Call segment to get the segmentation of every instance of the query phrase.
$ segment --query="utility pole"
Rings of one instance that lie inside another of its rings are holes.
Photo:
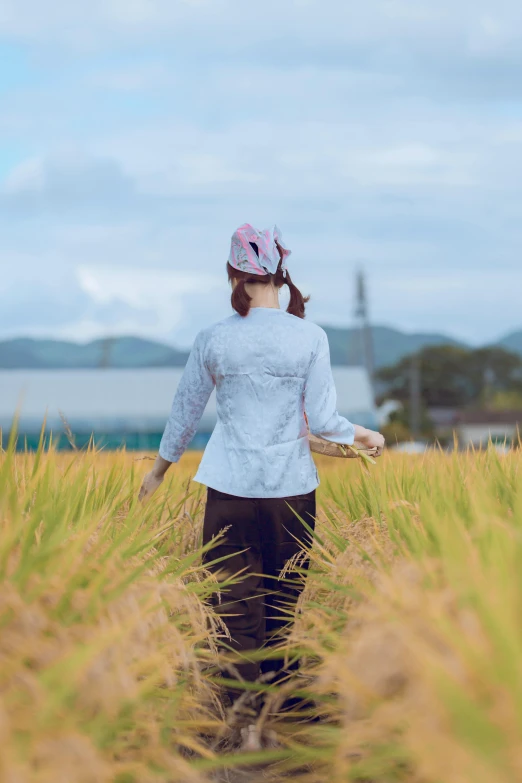
[[[420,435],[421,392],[421,381],[420,358],[418,354],[411,356],[410,373],[410,431],[413,439],[417,440]]]
[[[495,371],[489,366],[485,366],[483,373],[483,389],[482,393],[483,399],[483,403],[486,408],[489,408],[494,395],[494,386],[496,378]]]
[[[365,277],[362,269],[359,269],[356,274],[356,298],[355,317],[359,335],[361,362],[366,368],[373,388],[374,372],[374,356],[373,339],[369,317],[368,304]]]
[[[107,337],[103,339],[101,346],[101,351],[99,363],[99,369],[105,369],[111,366],[111,354],[113,346],[115,339],[114,337]]]

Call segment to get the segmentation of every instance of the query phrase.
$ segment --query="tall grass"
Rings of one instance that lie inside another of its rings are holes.
[[[521,457],[518,451],[500,456],[492,449],[479,453],[388,455],[368,469],[353,460],[317,459],[322,481],[318,492],[319,514],[307,583],[288,645],[288,655],[302,657],[301,674],[284,688],[313,696],[320,722],[279,721],[276,695],[262,718],[277,729],[285,749],[265,773],[279,781],[284,773],[307,783],[358,781],[425,783],[510,783],[522,780],[522,514]],[[135,500],[141,477],[150,464],[124,452],[106,454],[92,449],[68,455],[42,448],[35,454],[16,453],[12,447],[0,456],[0,781],[79,783],[173,781],[201,783],[215,765],[234,767],[238,757],[218,757],[201,735],[219,732],[224,722],[209,667],[218,661],[216,642],[225,633],[206,602],[217,583],[200,565],[204,488],[190,481],[200,455],[188,452],[145,507]]]
[[[437,783],[511,783],[522,780],[522,462],[519,452],[501,456],[491,447],[487,452],[446,455],[434,453],[421,457],[388,455],[372,473],[362,472],[357,482],[330,480],[323,494],[323,522],[304,599],[306,608],[295,626],[293,640],[313,662],[314,688],[330,722],[303,735],[301,755],[308,753],[316,768],[307,779],[339,781],[423,781]]]
[[[41,449],[34,455],[16,454],[11,447],[0,459],[0,488],[0,781],[98,782],[109,781],[200,781],[200,776],[189,763],[190,750],[209,755],[198,739],[199,731],[212,721],[211,705],[215,695],[201,672],[215,646],[216,628],[203,603],[215,585],[213,579],[199,567],[197,545],[201,497],[189,493],[177,474],[172,476],[168,490],[144,508],[135,500],[142,466],[126,454],[106,454],[89,451],[68,456]]]

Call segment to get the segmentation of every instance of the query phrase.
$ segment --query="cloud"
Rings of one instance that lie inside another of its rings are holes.
[[[246,5],[240,0],[91,0],[69,4],[59,0],[49,0],[44,7],[35,0],[4,0],[0,28],[5,34],[60,41],[83,40],[90,34],[97,34],[99,47],[110,39],[115,40],[136,35],[161,37],[174,34],[182,36],[198,27],[201,33],[228,31],[228,36],[215,36],[216,43],[226,47],[232,39],[240,47],[245,38],[244,31],[248,30],[254,40],[284,38],[290,31],[302,44],[311,43],[398,40],[420,36],[433,40],[451,35],[481,51],[508,47],[521,36],[512,22],[521,16],[519,6],[511,0],[499,0],[494,7],[484,0],[441,0],[436,4],[423,0],[369,0],[363,5],[340,3],[335,0],[284,0],[266,0],[263,14],[255,5]]]
[[[83,204],[99,201],[100,197],[116,201],[129,196],[132,192],[133,184],[130,178],[125,175],[116,161],[109,159],[87,157],[80,155],[64,155],[54,159],[29,159],[13,169],[3,182],[4,205],[25,208],[35,207],[39,209],[57,207],[61,209],[72,201]]]
[[[442,315],[457,333],[487,338],[493,327],[483,310],[491,312],[493,296],[518,285],[519,248],[522,238],[521,7],[512,0],[499,0],[493,9],[486,0],[372,0],[356,5],[335,0],[268,0],[263,8],[235,0],[94,0],[66,4],[63,0],[4,0],[0,14],[0,33],[17,51],[10,70],[24,68],[24,79],[7,80],[0,123],[1,162],[0,211],[2,282],[0,286],[0,332],[11,327],[2,316],[2,287],[25,303],[26,328],[79,336],[128,329],[189,344],[199,325],[229,313],[224,267],[231,230],[246,220],[262,226],[278,222],[293,250],[294,277],[313,296],[309,317],[338,324],[352,322],[353,276],[356,265],[367,268],[377,320],[419,328],[434,327]],[[521,324],[513,299],[496,314],[498,330]],[[60,302],[64,280],[75,308]],[[9,318],[22,330],[24,320],[12,307]],[[39,286],[50,307],[33,302]]]
[[[214,276],[193,272],[182,273],[155,269],[123,269],[119,267],[78,267],[77,274],[80,287],[90,298],[95,305],[108,308],[116,304],[123,304],[133,313],[135,326],[141,330],[145,328],[155,334],[167,334],[175,332],[180,323],[187,319],[192,301],[196,297],[212,297],[216,294],[224,294],[226,290],[226,283],[223,277]]]
[[[82,342],[110,335],[138,334],[158,339],[167,339],[180,347],[189,347],[201,325],[189,319],[193,308],[200,308],[201,313],[217,320],[231,314],[225,277],[175,272],[158,269],[130,269],[111,267],[82,266],[70,272],[65,271],[59,281],[37,280],[20,285],[4,286],[0,291],[0,333],[4,337],[18,335],[22,329],[24,334],[37,337],[54,337]]]
[[[146,62],[101,68],[87,75],[85,81],[88,86],[109,91],[131,93],[146,90],[158,90],[178,85],[181,78],[163,63],[159,62]]]

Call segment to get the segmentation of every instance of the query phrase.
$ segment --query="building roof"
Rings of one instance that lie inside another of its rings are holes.
[[[20,409],[20,430],[35,430],[40,428],[46,412],[50,426],[61,426],[60,410],[71,425],[77,428],[131,429],[141,431],[155,431],[163,429],[172,404],[173,397],[184,368],[151,368],[146,369],[66,370],[12,370],[0,371],[0,426],[6,429],[10,426],[16,409]],[[375,426],[375,408],[367,371],[361,367],[333,367],[333,373],[337,391],[339,412],[366,426]],[[215,390],[207,405],[200,424],[200,431],[213,428],[216,418]]]
[[[438,407],[430,407],[428,410],[429,416],[434,425],[440,427],[450,427],[457,422],[458,409],[454,408]]]
[[[522,426],[522,410],[464,410],[458,412],[456,416],[456,424],[478,424],[482,425],[499,424],[515,424],[520,423]]]

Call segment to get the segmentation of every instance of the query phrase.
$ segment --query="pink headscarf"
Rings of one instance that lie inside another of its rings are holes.
[[[259,231],[249,224],[244,224],[237,229],[232,236],[230,253],[228,262],[236,269],[253,274],[264,275],[268,273],[274,274],[279,264],[280,258],[276,240],[282,251],[282,266],[283,276],[286,277],[286,258],[292,253],[283,243],[281,233],[276,225],[272,228]],[[258,255],[250,243],[256,243],[259,253]]]

